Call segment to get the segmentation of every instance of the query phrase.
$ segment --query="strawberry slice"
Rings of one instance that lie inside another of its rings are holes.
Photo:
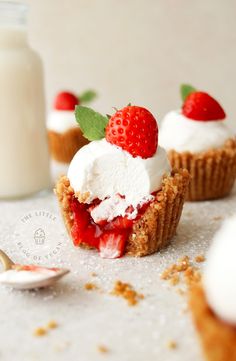
[[[125,216],[126,217],[118,216],[113,221],[109,222],[105,228],[107,229],[105,230],[113,230],[124,229],[128,229],[132,227],[133,223],[133,221],[129,219]]]
[[[100,237],[100,241],[99,246],[100,256],[103,258],[110,258],[108,259],[118,258],[122,256],[124,252],[125,244],[127,236],[125,232],[118,231],[112,230],[114,231],[107,231],[103,233]]]

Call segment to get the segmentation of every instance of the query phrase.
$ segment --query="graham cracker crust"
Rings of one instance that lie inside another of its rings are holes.
[[[206,300],[205,296],[204,291],[200,283],[193,285],[190,291],[190,299],[189,304],[192,314],[195,325],[204,351],[205,357],[207,361],[236,361],[236,328],[226,323],[218,318],[212,311],[209,307]]]
[[[134,223],[132,231],[126,243],[125,253],[132,256],[143,256],[151,254],[159,250],[167,245],[175,234],[178,223],[181,215],[184,202],[190,179],[188,171],[180,169],[182,170],[172,172],[171,176],[167,176],[163,178],[162,189],[158,192],[154,201],[150,204],[141,218]],[[71,201],[74,195],[74,191],[70,185],[69,179],[65,176],[60,178],[56,186],[55,192],[58,198],[62,214],[67,229],[70,235],[71,228],[73,224],[73,215],[70,208]]]
[[[194,154],[189,152],[180,153],[172,150],[167,153],[172,167],[179,169],[180,168],[184,168],[188,170],[192,178],[187,194],[187,201],[198,201],[215,199],[224,197],[229,194],[233,187],[236,175],[236,143],[235,139],[230,139],[220,148]]]
[[[49,147],[52,158],[57,161],[63,163],[70,163],[75,154],[80,148],[89,143],[89,141],[84,137],[80,128],[72,128],[67,131],[63,133],[58,133],[54,131],[48,130],[48,135]]]

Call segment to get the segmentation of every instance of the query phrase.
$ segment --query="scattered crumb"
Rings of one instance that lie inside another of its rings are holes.
[[[139,300],[144,299],[144,295],[142,294],[137,293],[130,284],[121,282],[122,281],[116,281],[113,289],[111,293],[113,295],[118,297],[122,297],[126,300],[127,300],[129,306],[133,306],[137,304]]]
[[[203,255],[199,255],[195,257],[195,262],[200,263],[205,261],[205,256]]]
[[[190,264],[190,260],[188,256],[187,255],[183,257],[178,260],[177,266],[177,270],[178,272],[182,272],[186,270],[189,266]]]
[[[107,347],[103,345],[98,345],[98,351],[101,353],[108,353],[109,351]]]
[[[98,289],[98,286],[96,284],[92,283],[86,283],[84,286],[85,289],[91,291],[89,290],[94,290]]]
[[[215,216],[217,217],[213,217],[213,220],[217,221],[222,219],[222,217],[220,216]]]
[[[33,335],[34,333],[34,336],[40,337],[45,335],[47,334],[47,330],[46,329],[42,327],[39,327],[35,329]]]
[[[200,281],[201,277],[201,275],[197,267],[191,264],[190,259],[188,256],[184,256],[178,260],[176,264],[173,264],[164,270],[161,275],[160,278],[164,280],[168,280],[171,285],[174,286],[180,283],[180,281],[184,279],[185,282],[188,286],[195,282],[196,282]],[[205,257],[203,255],[199,255],[195,257],[195,262],[199,263],[204,261]],[[182,295],[184,294],[184,291],[179,289],[178,293]]]
[[[170,349],[176,349],[177,348],[177,344],[174,340],[170,340],[167,344],[167,347]]]
[[[40,337],[38,336],[43,336],[47,334],[50,329],[54,329],[58,327],[58,325],[56,321],[52,320],[50,321],[49,321],[47,325],[45,326],[47,327],[39,327],[35,329],[34,334],[34,335]]]
[[[180,281],[179,275],[177,273],[173,275],[174,276],[170,278],[169,283],[174,286],[178,284]]]
[[[92,277],[97,277],[98,276],[97,273],[93,272],[91,274]]]
[[[182,296],[186,294],[186,292],[182,289],[178,288],[180,289],[177,289],[177,293]]]
[[[49,329],[54,329],[58,327],[58,325],[56,321],[52,320],[48,322],[47,327]]]
[[[189,286],[200,281],[201,279],[201,275],[197,268],[193,267],[189,267],[185,272],[184,275],[186,284]]]

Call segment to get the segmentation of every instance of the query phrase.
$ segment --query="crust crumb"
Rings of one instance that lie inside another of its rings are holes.
[[[129,306],[133,306],[137,304],[139,300],[144,299],[144,295],[136,292],[132,286],[133,285],[131,285],[127,283],[122,283],[124,282],[117,280],[119,281],[116,281],[113,289],[111,293],[113,295],[118,297],[122,297],[126,300],[127,300]]]
[[[56,321],[52,320],[48,322],[47,327],[49,329],[54,329],[58,327],[58,323]]]
[[[43,336],[47,334],[49,330],[54,329],[58,327],[58,323],[56,321],[52,320],[50,321],[49,321],[45,327],[39,327],[35,329],[33,334],[38,337]]]
[[[171,341],[168,341],[167,346],[169,349],[173,349],[172,350],[177,348],[177,344],[174,340],[170,340]]]
[[[83,193],[77,192],[75,192],[75,196],[79,201],[81,203],[85,203],[89,200],[90,196],[90,193],[88,192]]]
[[[43,336],[47,334],[47,330],[46,329],[42,327],[39,327],[35,329],[33,334],[35,335],[33,336],[39,337]]]
[[[91,290],[95,290],[99,288],[98,287],[96,284],[92,283],[86,283],[84,286],[85,289],[89,291]]]
[[[178,290],[177,288],[177,293],[182,296],[184,296],[186,293],[183,289],[179,288]]]
[[[160,277],[161,279],[169,281],[169,283],[173,286],[179,284],[181,279],[180,275],[183,275],[185,283],[189,286],[192,284],[201,280],[201,275],[197,267],[191,264],[190,259],[187,255],[181,258],[180,258],[176,264],[173,264],[167,268],[163,271]],[[198,263],[202,262],[206,259],[203,255],[199,255],[195,257],[194,261]],[[183,294],[184,290],[178,290],[178,294]]]
[[[203,255],[199,255],[195,257],[195,262],[200,263],[205,261],[205,256]]]
[[[109,351],[107,347],[103,345],[98,345],[98,347],[97,347],[99,352],[102,353],[108,353]]]
[[[214,219],[212,220],[217,221],[222,219],[222,217],[221,216],[217,216],[212,218]]]
[[[174,276],[170,278],[169,283],[174,286],[178,284],[180,281],[179,275],[177,273],[173,275]]]
[[[189,287],[190,286],[195,283],[198,283],[201,279],[201,275],[197,268],[196,267],[192,267],[190,266],[185,272],[184,274],[186,283]]]
[[[91,277],[97,277],[98,276],[97,273],[93,272],[91,273]]]

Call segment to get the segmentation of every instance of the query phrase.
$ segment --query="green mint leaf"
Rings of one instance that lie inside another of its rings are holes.
[[[91,141],[101,139],[105,137],[105,128],[109,120],[106,116],[101,115],[100,113],[96,112],[90,108],[84,106],[78,105],[75,110],[75,114],[76,120],[78,123],[83,133],[84,137]]]
[[[95,99],[97,95],[95,91],[91,90],[88,90],[79,95],[79,99],[81,104],[85,104],[90,102]]]
[[[186,98],[190,93],[195,92],[196,92],[196,89],[192,86],[188,84],[182,84],[180,88],[181,97],[183,101],[184,102]]]

